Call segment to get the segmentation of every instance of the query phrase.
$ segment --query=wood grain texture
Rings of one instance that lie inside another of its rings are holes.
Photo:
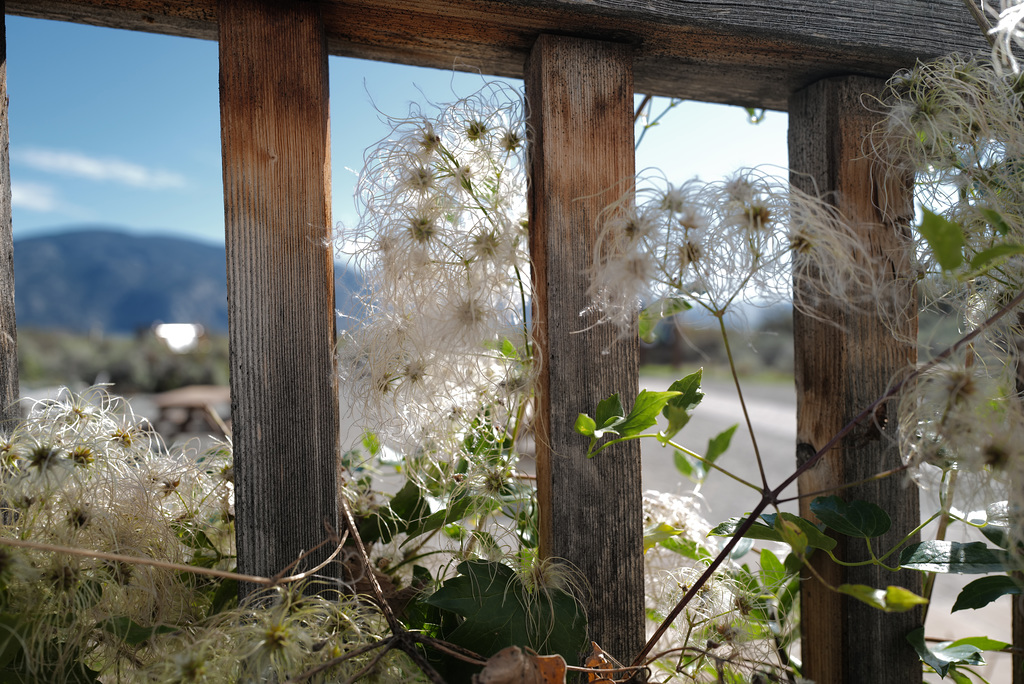
[[[822,78],[838,74],[860,74],[886,78],[896,69],[952,51],[985,50],[985,41],[960,0],[893,0],[889,3],[872,0],[652,0],[640,4],[629,0],[323,0],[320,4],[327,29],[329,54],[398,62],[445,69],[476,69],[495,75],[521,78],[523,61],[540,34],[549,33],[623,42],[634,45],[634,79],[639,92],[784,110],[790,94]],[[216,37],[216,0],[8,0],[9,13],[204,38]]]
[[[801,189],[833,197],[840,211],[855,225],[883,273],[908,275],[900,256],[907,247],[906,232],[913,216],[910,185],[888,183],[884,205],[879,189],[883,186],[861,146],[876,118],[861,106],[862,93],[881,93],[883,82],[873,79],[850,77],[827,79],[796,94],[791,100],[789,142],[792,183]],[[894,378],[916,363],[916,345],[898,341],[873,311],[854,311],[838,302],[824,302],[820,314],[826,322],[795,312],[798,460],[817,451],[852,418],[885,392]],[[902,684],[922,680],[920,662],[904,638],[920,621],[920,611],[886,614],[851,598],[840,598],[812,579],[802,589],[804,675],[820,682],[867,682]],[[891,401],[870,421],[853,430],[824,460],[798,481],[801,494],[863,479],[901,464],[893,439],[896,427],[895,407]],[[892,530],[874,543],[876,549],[889,549],[919,524],[918,489],[906,486],[901,477],[893,477],[843,490],[840,494],[846,501],[861,499],[879,503],[893,518]],[[842,568],[819,556],[814,564],[832,584],[855,583],[880,588],[898,584],[920,594],[920,574],[907,571],[894,574],[873,566]],[[863,540],[840,538],[837,556],[852,562],[869,558]],[[902,335],[914,339],[917,328],[916,316],[901,322]],[[906,303],[915,301],[912,286],[893,291]],[[801,500],[801,513],[809,516],[809,500]],[[798,291],[807,284],[795,281]]]
[[[582,572],[590,585],[592,600],[587,608],[591,638],[625,663],[643,646],[643,610],[642,501],[639,441],[632,441],[612,447],[590,460],[586,456],[588,441],[572,429],[579,412],[593,414],[599,401],[616,392],[629,407],[638,392],[638,342],[635,334],[623,340],[608,325],[582,330],[589,322],[579,314],[588,305],[586,269],[592,264],[596,214],[632,186],[634,167],[630,50],[620,45],[547,35],[539,37],[526,66],[526,87],[530,129],[530,233],[534,283],[534,332],[541,369],[538,393],[537,465],[542,556],[565,559]]]
[[[9,150],[9,112],[6,73],[6,24],[0,24],[0,433],[9,429],[18,418],[19,381],[15,305],[15,278],[14,274],[11,184]],[[0,0],[0,9],[4,8],[4,0]]]
[[[239,572],[267,576],[278,572],[325,537],[325,522],[337,530],[336,485],[339,438],[338,390],[334,366],[335,331],[332,253],[327,241],[331,228],[327,58],[322,24],[315,4],[277,0],[221,0],[220,79],[225,200],[232,408],[234,427],[238,561]],[[323,549],[303,565],[307,568],[326,557],[332,549]]]

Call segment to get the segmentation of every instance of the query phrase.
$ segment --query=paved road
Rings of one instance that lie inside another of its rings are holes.
[[[743,422],[742,412],[734,385],[725,382],[704,380],[702,386],[705,396],[700,405],[695,408],[690,422],[676,437],[675,441],[701,455],[706,453],[708,440],[739,422],[728,451],[718,459],[718,464],[744,480],[760,486],[761,480],[749,431]],[[787,384],[750,384],[744,387],[744,394],[769,486],[775,486],[791,474],[795,468],[795,389]],[[758,494],[719,472],[712,472],[701,490],[707,503],[706,517],[714,523],[750,511],[760,498]],[[654,440],[645,440],[642,452],[644,489],[656,489],[680,492],[689,491],[693,485],[674,468],[673,449],[663,447]],[[643,377],[640,387],[651,390],[667,390],[672,378]],[[783,509],[796,512],[796,504],[789,504]]]
[[[774,486],[790,475],[795,467],[795,391],[792,385],[747,383],[743,388],[769,485]],[[742,411],[733,385],[726,382],[705,380],[701,385],[706,397],[694,411],[692,420],[677,436],[677,441],[700,454],[705,453],[707,440],[738,421],[741,425],[734,437],[731,448],[720,458],[719,463],[744,479],[756,483],[760,481],[750,437],[742,423]],[[1007,642],[1011,641],[1009,597],[1004,597],[983,609],[960,611],[951,615],[950,609],[963,586],[979,576],[961,575],[938,575],[932,599],[926,632],[929,637],[951,639],[984,635]],[[704,516],[713,524],[749,511],[758,499],[757,495],[719,473],[712,473],[702,491],[709,507]],[[673,466],[672,449],[665,449],[652,439],[642,447],[644,488],[686,492],[692,486]],[[1007,654],[985,654],[989,665],[978,670],[993,684],[1011,680],[1011,657]],[[667,378],[641,377],[640,387],[652,390],[666,390],[672,380]],[[796,512],[795,503],[789,503],[782,509]],[[932,526],[925,531],[924,539],[935,533]],[[926,681],[939,682],[936,675]]]

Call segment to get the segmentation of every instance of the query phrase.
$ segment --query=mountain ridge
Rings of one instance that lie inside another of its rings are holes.
[[[227,287],[225,246],[164,234],[138,235],[114,227],[98,226],[93,228],[58,231],[14,239],[14,252],[16,321],[19,327],[68,330],[74,332],[133,333],[158,321],[169,323],[201,323],[210,333],[227,333]],[[361,289],[361,279],[355,271],[337,262],[335,266],[336,309],[350,314],[358,307],[353,295]]]

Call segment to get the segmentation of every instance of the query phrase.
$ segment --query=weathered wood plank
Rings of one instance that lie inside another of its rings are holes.
[[[337,529],[336,480],[339,440],[339,410],[334,358],[335,331],[332,253],[328,243],[331,227],[327,57],[322,23],[315,3],[273,0],[221,0],[220,77],[226,225],[232,411],[235,454],[238,567],[245,574],[272,575],[325,538],[325,521]],[[323,549],[303,565],[307,568],[326,557],[332,549]]]
[[[893,1],[857,0],[822,2],[818,0],[654,0],[642,3],[625,0],[325,0],[320,3],[327,28],[329,54],[401,62],[444,69],[473,68],[493,75],[521,77],[523,60],[540,34],[547,33],[629,42],[635,46],[634,77],[637,91],[785,110],[789,94],[825,77],[850,73],[886,77],[895,70],[952,50],[985,49],[985,41],[960,0]],[[204,38],[216,37],[216,0],[7,0],[8,13]]]
[[[906,275],[907,265],[898,258],[909,245],[904,233],[913,217],[911,187],[888,185],[884,213],[876,206],[882,203],[870,161],[863,153],[862,143],[876,118],[860,105],[862,93],[881,93],[882,81],[853,77],[826,79],[796,94],[791,100],[789,140],[791,179],[795,187],[833,197],[840,211],[855,224],[883,273]],[[886,391],[894,377],[916,362],[916,345],[898,341],[874,312],[853,311],[837,302],[824,303],[821,313],[829,322],[794,313],[794,332],[796,361],[798,461],[816,452],[851,419]],[[886,614],[851,598],[841,598],[810,578],[802,587],[804,675],[821,682],[873,682],[899,684],[922,680],[920,662],[904,638],[920,620],[919,612]],[[891,433],[896,427],[893,407],[884,404],[873,420],[855,429],[819,464],[798,481],[801,494],[861,480],[901,464]],[[917,489],[905,486],[898,476],[842,490],[840,494],[846,500],[862,499],[879,503],[893,518],[892,530],[875,542],[877,549],[888,549],[916,527],[920,516]],[[875,566],[842,569],[819,555],[814,564],[831,584],[852,583],[881,588],[895,584],[920,594],[920,575],[906,571],[894,575]],[[836,556],[849,561],[867,560],[867,546],[861,539],[841,540]],[[912,340],[916,335],[916,316],[901,322],[902,337]],[[912,311],[913,291],[909,286],[898,293]],[[809,499],[801,500],[801,513],[810,516]]]
[[[4,22],[0,27],[0,433],[18,419],[19,378],[15,310],[15,282],[13,256],[13,239],[11,185],[9,151],[9,135],[8,102],[6,72],[6,27]],[[4,6],[4,0],[0,0],[0,11]]]
[[[641,472],[639,442],[633,441],[611,448],[592,459],[586,459],[587,440],[574,433],[573,425],[579,412],[593,413],[599,401],[617,392],[628,407],[636,395],[638,346],[636,335],[621,340],[609,325],[581,331],[586,322],[578,315],[587,305],[587,269],[592,263],[598,213],[633,183],[634,167],[630,50],[622,45],[546,35],[539,37],[526,66],[526,90],[530,121],[530,229],[534,285],[534,333],[541,372],[538,393],[537,463],[542,556],[565,559],[581,571],[589,583],[592,597],[588,610],[591,637],[607,651],[627,663],[641,649],[644,633]]]

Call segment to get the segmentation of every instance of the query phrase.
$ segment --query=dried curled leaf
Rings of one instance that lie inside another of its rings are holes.
[[[525,651],[517,646],[509,646],[488,659],[484,669],[473,677],[474,684],[565,684],[566,662],[560,655],[540,656],[529,650]]]

